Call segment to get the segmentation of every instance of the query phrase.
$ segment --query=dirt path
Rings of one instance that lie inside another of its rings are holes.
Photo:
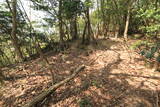
[[[158,107],[158,104],[160,104],[160,73],[151,71],[153,69],[148,69],[144,66],[144,62],[141,60],[140,56],[133,51],[127,49],[127,48],[121,41],[109,40],[99,40],[99,46],[89,46],[85,51],[80,49],[72,48],[63,53],[48,57],[49,61],[55,65],[53,69],[56,76],[55,82],[62,80],[70,74],[70,70],[81,64],[85,64],[87,66],[84,72],[81,73],[78,77],[66,84],[60,88],[51,96],[46,99],[40,104],[37,106],[52,107],[101,107]],[[12,107],[21,106],[39,93],[46,88],[50,86],[50,82],[51,78],[50,73],[38,59],[27,64],[23,65],[7,74],[7,75],[12,76],[14,81],[9,80],[5,82],[6,85],[1,88],[2,98],[1,96],[0,106],[4,105],[4,107]]]

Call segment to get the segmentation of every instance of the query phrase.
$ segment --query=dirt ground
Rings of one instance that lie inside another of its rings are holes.
[[[78,76],[69,82],[65,84],[59,88],[50,96],[49,96],[36,106],[39,107],[160,107],[160,72],[155,72],[150,68],[146,68],[145,63],[137,53],[132,50],[129,50],[127,46],[120,40],[115,40],[98,40],[98,46],[90,45],[86,48],[82,47],[76,48],[76,45],[65,51],[58,54],[54,54],[50,53],[48,56],[49,61],[53,64],[53,71],[56,77],[54,82],[57,83],[62,80],[69,76],[75,68],[83,64],[86,66],[85,70],[81,72]],[[4,72],[8,79],[4,83],[0,90],[0,107],[23,107],[24,104],[40,93],[51,85],[51,81],[52,79],[49,70],[45,67],[45,63],[44,63],[39,59],[31,61],[24,64],[20,64],[16,67],[12,69],[2,68],[7,71]]]

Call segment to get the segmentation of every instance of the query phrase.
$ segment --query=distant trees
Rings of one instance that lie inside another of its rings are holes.
[[[82,2],[79,0],[64,0],[63,5],[63,9],[65,18],[69,21],[70,33],[70,37],[71,35],[72,40],[77,40],[79,38],[78,31],[78,24],[77,19],[80,14],[81,16],[82,10],[83,6],[82,8]]]
[[[4,66],[9,64],[25,60],[26,58],[32,56],[36,56],[33,54],[37,54],[36,47],[35,49],[34,37],[36,37],[37,41],[39,41],[40,45],[42,43],[49,43],[48,38],[45,37],[43,33],[40,33],[36,31],[33,32],[29,24],[30,22],[27,23],[28,20],[26,15],[25,13],[20,6],[21,5],[20,2],[7,0],[1,4],[0,7],[0,47],[1,52],[0,53],[0,66]],[[45,47],[45,45],[42,46]]]
[[[42,19],[44,23],[45,21],[45,25],[42,24],[38,26],[46,26],[46,30],[40,31],[32,29],[30,25],[37,22],[29,22],[25,11],[22,7],[20,1],[14,0],[7,0],[0,7],[0,42],[1,53],[5,54],[3,57],[1,54],[0,60],[7,60],[1,62],[14,63],[18,60],[22,60],[28,57],[36,55],[38,53],[35,44],[35,40],[37,41],[39,46],[45,50],[51,48],[58,51],[65,48],[66,41],[81,40],[83,44],[88,44],[93,41],[95,41],[95,35],[101,37],[107,38],[113,35],[115,38],[122,37],[126,39],[133,33],[140,33],[147,36],[144,36],[151,41],[159,39],[159,8],[158,8],[160,4],[158,0],[125,0],[127,1],[121,0],[30,0],[34,4],[30,7],[38,11],[42,11],[46,13],[46,17]],[[52,29],[52,32],[46,33],[47,29]],[[14,58],[18,55],[18,59]],[[57,44],[60,46],[53,46]]]
[[[159,64],[160,66],[160,33],[159,28],[160,30],[160,9],[156,7],[159,6],[160,6],[160,2],[157,2],[157,0],[153,0],[152,2],[149,0],[145,1],[138,2],[139,6],[137,6],[136,11],[136,16],[134,18],[138,20],[139,20],[136,25],[137,25],[137,30],[143,34],[145,39],[146,40],[140,40],[133,44],[134,48],[138,48],[139,50],[140,55],[142,55],[145,60],[154,66],[154,70],[157,71],[159,70],[160,72]]]
[[[106,37],[107,35],[107,30],[109,30],[109,22],[110,24],[109,20],[110,22],[109,18],[107,21],[107,16],[110,17],[109,13],[108,15],[107,13],[107,9],[105,8],[108,1],[106,0],[100,0],[100,3],[101,15],[103,26],[102,24],[103,28],[102,26],[103,30],[103,36]],[[108,29],[107,27],[108,25]],[[107,25],[107,23],[108,23],[108,24]]]
[[[82,37],[82,43],[85,44],[89,44],[91,40],[94,40],[94,37],[91,25],[90,13],[90,9],[92,5],[93,5],[91,0],[86,0],[84,3],[84,7],[85,5],[83,12],[84,10],[84,15],[85,15],[84,19],[85,21],[85,25]]]

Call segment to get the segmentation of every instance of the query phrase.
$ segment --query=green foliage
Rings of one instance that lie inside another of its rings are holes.
[[[82,8],[82,2],[79,0],[64,0],[63,3],[63,10],[66,18],[69,19],[70,19],[76,16],[81,14],[83,6]]]
[[[132,44],[130,48],[133,49],[140,48],[142,46],[147,46],[152,44],[148,41],[139,40],[137,41],[133,44]]]
[[[85,0],[84,5],[86,7],[93,7],[93,1],[91,0]]]
[[[153,59],[153,58],[157,60],[158,61],[159,61],[159,57],[160,53],[159,54],[160,47],[159,43],[155,43],[147,41],[138,40],[138,41],[131,45],[133,46],[129,47],[132,49],[138,49],[136,48],[140,49],[140,50],[139,54],[143,56],[148,59]],[[159,55],[156,55],[157,54]]]
[[[157,51],[158,47],[151,47],[151,53],[155,53]]]
[[[154,3],[148,0],[146,1],[139,1],[139,6],[136,11],[135,14],[136,14],[135,17],[136,20],[139,20],[138,27],[139,31],[140,31],[145,34],[145,36],[150,42],[143,43],[145,42],[143,41],[139,41],[135,43],[132,47],[137,48],[139,48],[141,50],[140,53],[142,55],[146,58],[149,59],[154,59],[159,62],[160,62],[160,57],[159,59],[160,53],[159,53],[160,48],[159,41],[156,39],[160,37],[159,33],[160,35],[160,8],[157,8],[159,4],[159,2],[156,3],[158,4],[154,4]],[[142,47],[143,45],[143,49]]]
[[[137,12],[136,18],[137,17],[141,20],[143,20],[145,24],[140,26],[139,29],[146,33],[147,33],[147,35],[148,37],[157,36],[157,33],[159,33],[160,25],[160,8],[157,8],[157,10],[155,6],[151,4],[150,6],[149,4],[147,9],[142,7],[143,8],[140,8]]]
[[[15,63],[17,62],[15,52],[15,50],[13,46],[11,38],[12,22],[12,14],[9,10],[8,7],[5,2],[0,4],[0,65],[1,67],[4,66]],[[34,31],[34,33],[32,33],[33,31],[32,32],[29,26],[31,26],[27,24],[27,21],[24,16],[25,16],[24,12],[18,8],[17,9],[17,29],[16,34],[18,41],[18,45],[20,45],[21,50],[24,56],[27,57],[28,57],[33,54],[36,54],[35,43],[34,44],[35,40],[34,41],[35,37],[37,41],[39,41],[40,44],[45,44],[45,45],[50,42],[48,41],[47,37],[44,34],[37,31]],[[32,23],[31,21],[31,24],[35,24],[37,22]],[[19,6],[20,5],[16,6],[19,7]]]
[[[139,39],[143,37],[143,35],[141,34],[135,34],[132,36],[136,39]]]
[[[92,81],[92,85],[98,87],[96,88],[100,88],[100,83],[98,81],[94,80]]]
[[[101,19],[99,15],[99,11],[97,10],[96,10],[92,13],[91,14],[92,19],[91,20],[93,21],[91,21],[94,26],[96,26],[99,21],[100,23]]]
[[[128,9],[132,9],[130,11],[131,17],[130,15],[130,20],[129,33],[136,32],[144,35],[144,38],[148,38],[145,40],[140,40],[134,43],[131,47],[133,49],[140,48],[140,54],[150,59],[155,58],[159,61],[159,56],[155,55],[157,52],[159,55],[159,46],[156,40],[158,38],[160,38],[160,8],[158,8],[160,4],[159,1],[156,5],[155,0],[152,3],[151,0],[125,0],[127,1],[122,0],[31,0],[33,4],[31,7],[38,11],[45,12],[46,16],[44,17],[42,22],[39,24],[36,22],[30,22],[36,28],[40,28],[32,32],[27,23],[26,18],[24,12],[17,8],[17,16],[18,30],[16,31],[18,40],[18,45],[20,45],[24,56],[28,57],[33,54],[36,54],[36,50],[34,44],[35,40],[39,41],[42,48],[44,48],[54,42],[59,42],[60,38],[58,29],[59,25],[59,12],[61,12],[62,18],[62,27],[64,30],[65,36],[71,32],[70,23],[71,25],[73,19],[73,21],[77,21],[78,31],[80,37],[83,33],[83,31],[85,26],[86,18],[84,17],[86,10],[90,9],[92,11],[89,11],[91,22],[91,26],[94,34],[102,35],[105,29],[114,31],[119,30],[121,34],[123,33]],[[1,65],[5,65],[9,63],[15,63],[15,56],[14,52],[15,50],[12,45],[11,37],[10,36],[12,28],[12,14],[8,10],[10,9],[4,4],[0,6],[0,51],[1,55],[0,56]],[[59,5],[60,1],[62,2],[62,6],[60,9]],[[97,86],[98,83],[94,82],[91,84]],[[138,34],[136,39],[141,39]],[[17,1],[18,7],[19,5],[19,1]],[[48,35],[45,34],[46,30]],[[68,39],[64,37],[64,40]],[[99,28],[97,31],[97,27]]]
[[[79,106],[82,107],[92,107],[92,103],[91,103],[89,98],[85,97],[86,98],[82,98],[79,102]]]
[[[140,55],[143,55],[141,56],[145,55],[145,51],[143,49],[141,52],[140,50]]]
[[[154,54],[153,56],[153,53],[149,52],[147,52],[145,56],[148,60],[149,59],[153,58]]]

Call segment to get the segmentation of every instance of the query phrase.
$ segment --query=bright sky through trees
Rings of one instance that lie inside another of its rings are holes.
[[[31,5],[33,5],[31,1],[29,0],[17,0],[20,5],[20,1],[21,1],[25,10],[31,21],[41,21],[41,20],[45,15],[45,13],[40,11],[33,10],[30,6]],[[0,0],[0,5],[3,3],[5,3],[5,0]],[[21,8],[22,8],[22,7],[21,6]]]

